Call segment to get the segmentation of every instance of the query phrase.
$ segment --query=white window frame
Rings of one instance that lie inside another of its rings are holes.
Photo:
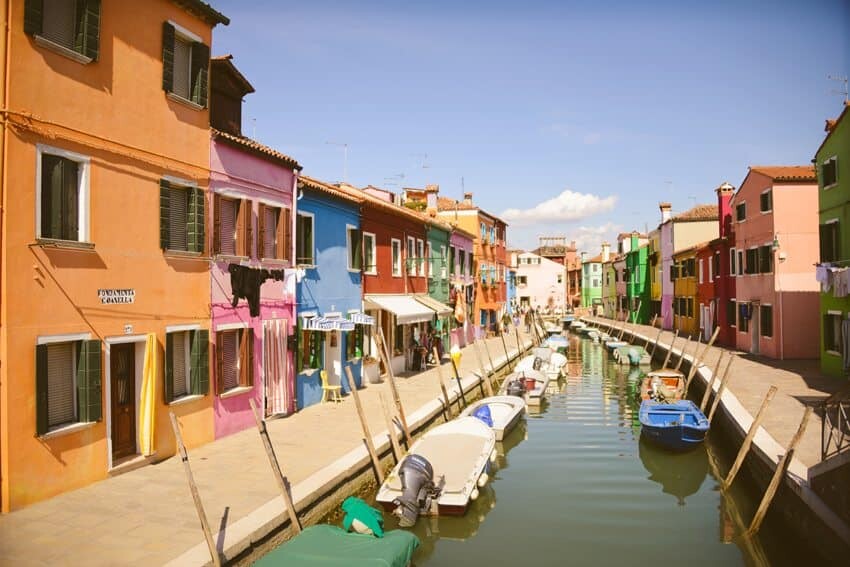
[[[821,168],[826,164],[831,161],[835,161],[835,182],[829,185],[823,187],[824,190],[828,190],[838,185],[839,181],[838,158],[837,154],[835,154],[824,160],[821,164]]]
[[[401,239],[391,238],[390,256],[392,271],[392,277],[403,277],[404,265],[402,243]],[[393,249],[397,246],[398,249],[397,262],[394,261],[393,256]]]
[[[708,281],[709,283],[714,281],[713,264],[713,262],[714,254],[712,254],[707,263],[708,265]]]
[[[441,278],[445,280],[447,277],[448,270],[447,261],[447,248],[444,244],[440,246],[441,270]]]
[[[61,242],[77,242],[86,244],[90,243],[90,167],[91,157],[44,144],[36,144],[36,191],[35,230],[37,239],[54,240],[61,241],[61,240],[41,235],[42,185],[42,154],[57,156],[78,163],[78,240]]]
[[[429,240],[426,244],[426,253],[427,263],[426,261],[427,277],[430,279],[435,279],[436,274],[436,270],[434,264],[435,261],[433,255],[433,245]]]
[[[311,212],[297,211],[296,222],[296,233],[294,236],[296,252],[295,265],[305,268],[313,268],[316,266],[317,258],[317,254],[315,242],[315,232],[316,228],[315,219],[315,214]],[[297,244],[298,240],[298,223],[297,221],[298,217],[310,218],[311,226],[312,226],[310,247],[311,249],[311,263],[307,264],[300,264],[297,256],[298,248]]]
[[[361,243],[353,243],[351,236],[351,230],[355,231],[359,230],[357,226],[350,224],[346,224],[346,236],[347,270],[354,273],[358,273],[362,270],[354,268],[351,264],[353,248],[357,245],[361,245]],[[363,263],[362,246],[361,248],[361,267]]]
[[[196,395],[191,393],[191,339],[190,332],[200,330],[200,326],[198,325],[190,329],[170,330],[166,329],[166,334],[179,333],[183,333],[184,341],[184,374],[186,382],[185,385],[187,391],[178,396],[174,392],[174,398],[168,405],[178,404],[187,402],[187,398],[198,399],[204,396]]]
[[[416,263],[417,269],[417,275],[420,277],[426,277],[426,263],[427,265],[425,254],[425,242],[421,239],[416,239],[416,249],[417,259]]]
[[[179,40],[190,43],[189,62],[189,68],[186,73],[190,76],[189,93],[191,98],[192,84],[191,79],[192,55],[191,44],[198,43],[204,43],[201,37],[182,26],[171,20],[167,22],[174,28],[175,36],[175,43]],[[204,108],[194,102],[189,98],[185,98],[172,90],[166,92],[166,96],[171,99],[191,107],[199,111]],[[171,48],[176,50],[176,45]]]
[[[737,256],[737,271],[736,276],[741,277],[745,275],[744,266],[743,267],[745,257],[744,250],[736,248]]]
[[[406,274],[409,276],[417,276],[415,259],[416,249],[416,239],[412,236],[407,236],[406,241],[405,254]]]
[[[373,275],[377,275],[377,252],[376,237],[375,233],[363,231],[362,236],[364,249],[363,250],[363,273]],[[372,263],[371,267],[367,266],[366,261],[366,239],[367,237],[371,238],[371,244],[370,251],[372,258]]]
[[[773,212],[773,204],[772,187],[761,191],[759,201],[759,208],[760,214],[768,214]],[[764,195],[766,193],[771,193],[770,200],[770,208],[767,210],[761,210],[761,195]]]
[[[704,259],[700,258],[698,263],[699,277],[699,283],[702,284],[704,283]]]

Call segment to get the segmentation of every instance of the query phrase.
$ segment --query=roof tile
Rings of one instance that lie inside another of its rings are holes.
[[[804,166],[751,166],[750,170],[767,176],[776,181],[806,181],[817,182],[814,166],[810,165]]]

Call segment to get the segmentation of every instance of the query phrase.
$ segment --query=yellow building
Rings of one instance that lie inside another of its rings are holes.
[[[674,287],[673,312],[673,319],[674,329],[678,329],[680,335],[689,336],[699,332],[699,313],[697,297],[697,266],[696,255],[698,246],[693,246],[673,253],[673,267],[672,271]]]

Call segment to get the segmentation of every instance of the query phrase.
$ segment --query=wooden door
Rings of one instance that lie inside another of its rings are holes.
[[[111,399],[112,457],[116,459],[135,454],[136,450],[135,371],[135,345],[131,343],[111,345],[111,362],[110,367],[111,383]]]

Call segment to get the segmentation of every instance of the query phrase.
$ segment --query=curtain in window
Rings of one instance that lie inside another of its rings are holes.
[[[292,374],[288,366],[287,322],[283,320],[266,320],[264,324],[264,366],[266,401],[266,415],[285,415],[294,411],[294,386],[291,382],[290,378]]]

